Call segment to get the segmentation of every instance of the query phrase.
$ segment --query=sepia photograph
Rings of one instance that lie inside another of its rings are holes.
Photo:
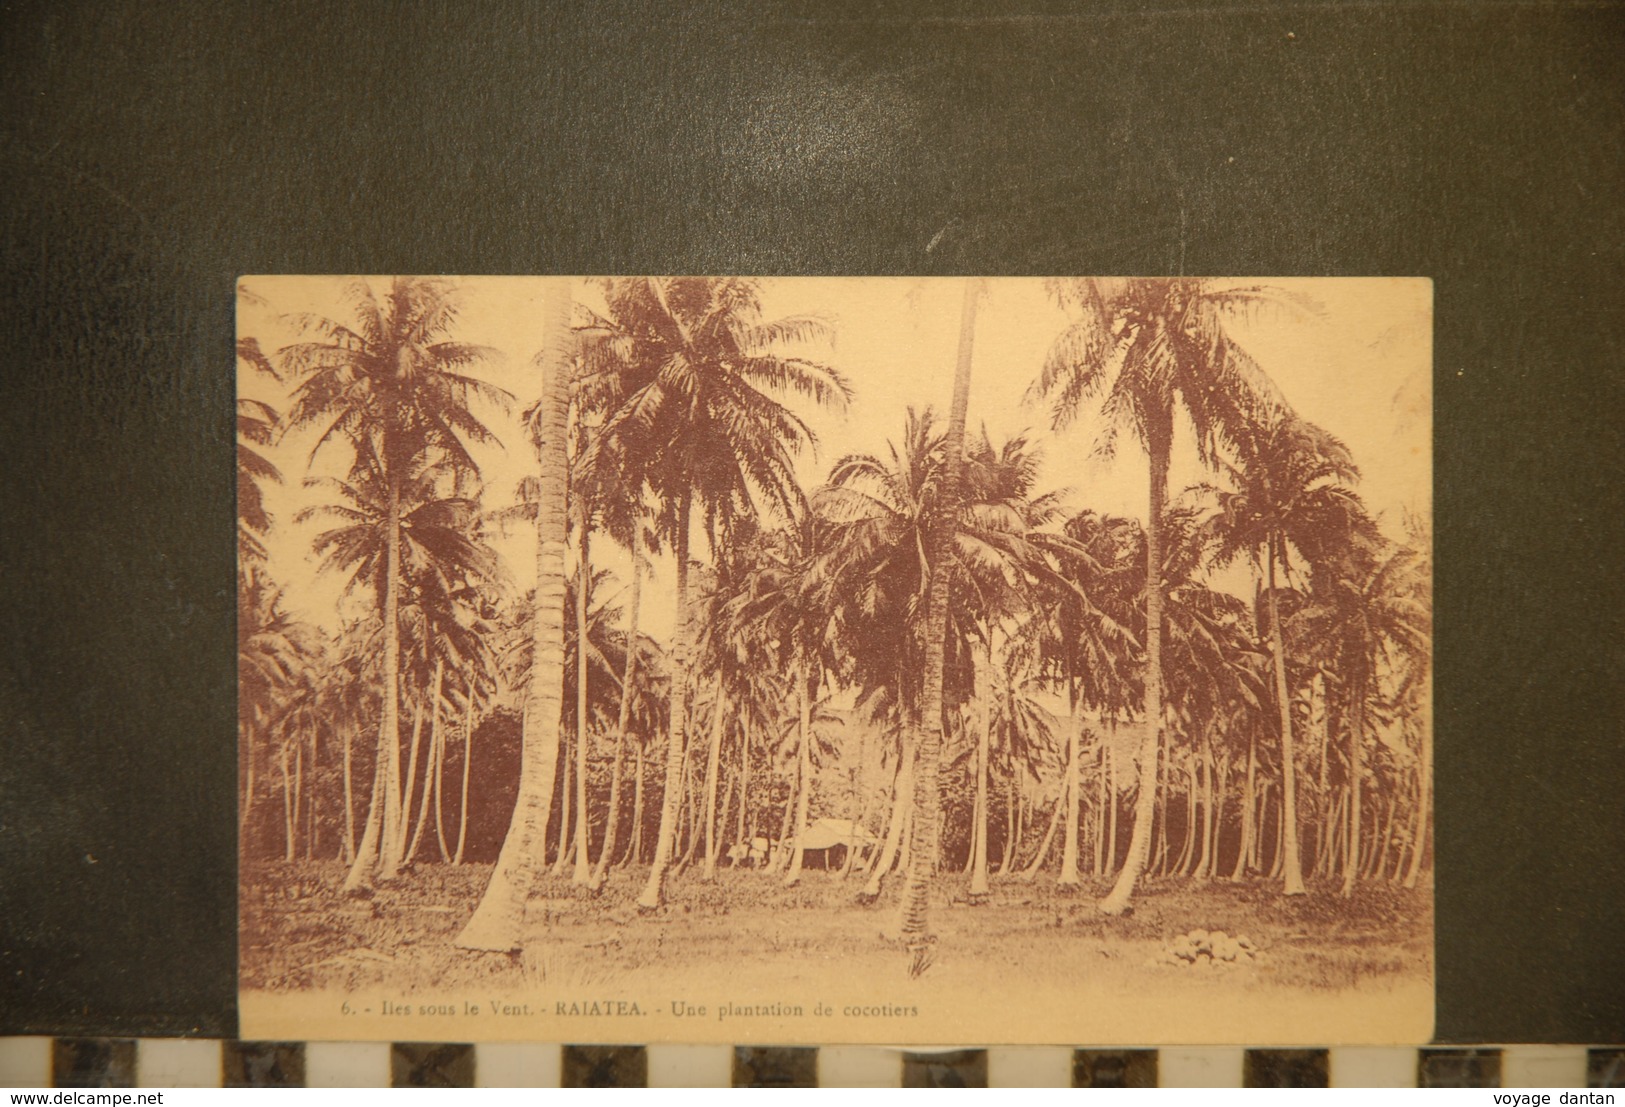
[[[243,1039],[948,1044],[1417,1044],[1434,1029],[1432,285],[1422,278],[1010,277],[460,277],[245,275],[237,282],[239,1007]]]

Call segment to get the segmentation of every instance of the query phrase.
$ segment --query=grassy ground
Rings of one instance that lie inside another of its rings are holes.
[[[244,990],[362,992],[410,981],[432,981],[439,990],[651,986],[694,989],[724,971],[731,981],[760,977],[764,985],[816,976],[820,965],[895,974],[901,958],[885,936],[896,928],[896,883],[871,907],[853,902],[861,879],[810,871],[794,889],[765,873],[724,870],[713,884],[691,872],[670,882],[670,906],[654,916],[640,917],[632,904],[647,870],[620,871],[599,897],[586,896],[564,879],[547,878],[531,902],[527,921],[538,937],[522,956],[482,955],[456,950],[450,942],[470,915],[489,875],[488,866],[422,866],[364,899],[338,894],[344,868],[336,863],[280,863],[244,868],[241,981]],[[962,878],[944,876],[932,924],[939,938],[927,976],[989,975],[993,980],[1072,973],[1125,985],[1198,976],[1191,968],[1153,963],[1175,937],[1197,928],[1248,937],[1264,956],[1226,974],[1226,986],[1336,992],[1431,976],[1431,893],[1372,886],[1346,901],[1328,886],[1289,900],[1264,883],[1145,881],[1130,916],[1108,919],[1095,909],[1103,884],[1063,892],[1051,879],[994,881],[991,898],[976,906],[966,900]]]

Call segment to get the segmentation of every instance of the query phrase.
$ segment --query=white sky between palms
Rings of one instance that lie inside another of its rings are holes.
[[[1418,278],[1289,278],[1234,282],[1263,283],[1305,294],[1325,308],[1318,319],[1271,313],[1229,328],[1301,414],[1348,443],[1362,472],[1360,491],[1391,537],[1402,537],[1405,512],[1431,521],[1432,285]],[[764,279],[764,319],[811,313],[826,316],[836,328],[834,346],[793,351],[837,367],[853,387],[854,400],[844,415],[791,400],[819,437],[818,449],[803,454],[798,471],[807,490],[819,485],[835,460],[852,451],[886,456],[887,442],[899,440],[907,406],[933,406],[945,417],[950,398],[964,284],[960,278],[815,278]],[[1045,454],[1041,489],[1071,488],[1070,507],[1145,518],[1148,472],[1144,453],[1129,434],[1120,435],[1115,459],[1106,462],[1093,454],[1101,422],[1088,406],[1065,431],[1051,432],[1048,408],[1022,402],[1049,347],[1068,321],[1037,278],[991,278],[977,316],[968,427],[986,427],[995,444],[1024,429]],[[534,456],[518,417],[540,392],[533,355],[540,346],[541,280],[519,277],[457,278],[462,311],[454,338],[490,347],[497,353],[474,373],[515,394],[509,414],[487,407],[479,412],[503,445],[472,447],[487,484],[486,508],[511,505],[519,478],[534,469]],[[301,486],[317,431],[305,431],[265,450],[285,479],[265,492],[274,523],[267,545],[270,572],[291,614],[335,631],[342,582],[336,574],[319,574],[309,545],[324,523],[294,524],[294,513],[307,504]],[[239,304],[239,331],[271,354],[298,337],[283,317],[309,311],[349,321],[341,293],[346,278],[264,276],[242,281],[265,305]],[[675,613],[667,594],[672,577],[669,557],[657,561],[641,617],[645,631],[667,641]],[[534,535],[522,526],[493,540],[519,592],[533,585]],[[1220,479],[1198,465],[1188,427],[1180,427],[1170,477],[1171,495],[1194,482]],[[238,384],[241,394],[287,409],[287,390],[276,382],[245,370]],[[627,581],[628,557],[602,537],[594,543],[593,562]],[[1250,596],[1249,571],[1240,566],[1214,576],[1215,586]],[[348,461],[344,447],[333,445],[318,463],[319,472],[336,475]],[[581,303],[601,302],[595,285],[581,280],[573,285]]]

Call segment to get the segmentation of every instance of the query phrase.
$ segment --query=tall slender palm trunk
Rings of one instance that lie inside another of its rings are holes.
[[[1217,826],[1215,808],[1218,794],[1214,786],[1214,761],[1212,753],[1212,723],[1203,722],[1202,729],[1203,816],[1201,854],[1196,866],[1196,875],[1205,880],[1212,876],[1215,852],[1214,837]]]
[[[1107,841],[1105,852],[1105,865],[1103,875],[1110,876],[1117,870],[1117,849],[1119,814],[1118,808],[1120,791],[1119,782],[1119,758],[1116,743],[1117,726],[1115,713],[1108,720],[1109,747],[1107,753],[1108,782]]]
[[[1030,863],[1019,875],[1021,880],[1032,880],[1041,869],[1049,854],[1054,840],[1061,826],[1067,801],[1068,776],[1063,772],[1060,791],[1053,809],[1049,824]]]
[[[1349,827],[1346,845],[1347,850],[1341,894],[1346,897],[1352,896],[1358,876],[1361,842],[1361,778],[1363,770],[1363,738],[1366,690],[1363,675],[1354,681],[1349,713],[1350,735]]]
[[[1103,738],[1096,742],[1097,756],[1097,766],[1095,775],[1096,799],[1092,821],[1093,825],[1092,876],[1098,878],[1103,875],[1106,862],[1105,855],[1105,831],[1107,780],[1107,743]]]
[[[981,725],[979,729],[976,756],[975,808],[976,816],[973,841],[971,877],[969,893],[972,897],[984,897],[989,893],[988,874],[989,770],[994,666],[992,632],[990,627],[985,657],[985,675],[982,684]]]
[[[788,771],[789,785],[780,819],[779,831],[775,840],[776,844],[771,847],[769,871],[776,874],[782,868],[787,868],[790,854],[788,847],[793,829],[793,816],[800,785],[800,763],[798,758]]]
[[[442,861],[450,861],[452,857],[445,828],[444,805],[444,770],[448,740],[442,732],[436,751],[434,763],[435,797],[435,818],[437,843]],[[453,725],[448,719],[448,725]]]
[[[383,804],[379,796],[387,781],[387,769],[383,758],[375,759],[372,785],[367,816],[363,826],[362,836],[350,871],[353,876],[364,859],[377,857],[382,830],[382,818]],[[347,879],[345,890],[352,889]]]
[[[1079,810],[1081,806],[1080,772],[1082,719],[1079,710],[1077,681],[1072,669],[1070,651],[1067,658],[1069,707],[1067,775],[1062,789],[1065,802],[1065,831],[1060,873],[1057,882],[1061,887],[1075,887],[1081,882],[1078,869],[1079,847]]]
[[[1145,713],[1146,732],[1138,757],[1139,784],[1127,858],[1112,890],[1101,904],[1101,911],[1109,915],[1121,914],[1128,906],[1136,884],[1148,864],[1157,794],[1157,768],[1162,720],[1162,616],[1163,612],[1161,546],[1162,520],[1169,466],[1170,418],[1167,434],[1148,430],[1150,462],[1149,518],[1146,528],[1147,565],[1146,570],[1146,603],[1147,619],[1146,642]]]
[[[290,862],[295,859],[296,839],[296,796],[292,771],[289,764],[289,746],[285,741],[279,746],[278,757],[283,783],[283,801],[284,861]]]
[[[665,768],[665,785],[655,853],[648,881],[637,900],[638,909],[647,912],[660,908],[665,902],[665,884],[673,854],[680,805],[686,742],[692,634],[688,609],[688,579],[689,537],[692,496],[686,490],[681,496],[677,514],[675,539],[677,624],[674,645],[670,697],[670,729]]]
[[[710,881],[715,877],[718,852],[716,837],[717,832],[716,803],[721,748],[726,716],[726,695],[723,679],[720,673],[716,679],[710,738],[707,754],[707,766],[705,788],[704,831],[705,838],[703,868],[703,878]]]
[[[1276,567],[1279,538],[1272,536],[1268,554],[1268,597],[1276,697],[1278,701],[1282,754],[1283,796],[1283,892],[1287,895],[1305,894],[1299,850],[1296,797],[1296,769],[1290,698],[1286,675],[1285,654],[1276,587]]]
[[[521,947],[525,906],[539,869],[556,776],[562,718],[566,525],[567,438],[572,344],[568,279],[552,278],[548,281],[542,362],[543,383],[538,434],[540,497],[537,507],[537,576],[533,634],[532,676],[523,727],[519,787],[513,817],[493,874],[473,917],[455,941],[462,948],[511,951]]]
[[[600,884],[616,850],[621,807],[620,802],[625,743],[638,658],[638,632],[641,598],[642,562],[634,541],[632,555],[632,579],[627,634],[627,655],[624,669],[616,732],[616,742],[604,841],[593,879],[594,886]]]
[[[434,766],[439,754],[440,730],[440,702],[444,672],[443,660],[437,658],[429,706],[431,714],[429,748],[425,757],[423,789],[419,803],[419,811],[405,856],[408,862],[415,858],[427,826],[435,776]]]
[[[1430,718],[1423,716],[1420,740],[1421,744],[1418,787],[1418,808],[1410,841],[1410,855],[1402,886],[1413,889],[1417,884],[1426,847],[1431,806],[1431,784],[1433,761],[1433,742]]]
[[[349,862],[353,862],[356,852],[353,782],[353,732],[347,724],[342,726],[343,742],[343,778],[345,815],[344,828],[344,859]]]
[[[391,458],[386,476],[388,491],[386,526],[386,565],[383,602],[384,665],[378,748],[379,763],[383,766],[382,787],[374,787],[370,805],[378,808],[381,826],[369,844],[366,833],[344,882],[343,891],[352,892],[371,885],[375,861],[379,879],[392,879],[398,874],[404,840],[399,828],[402,816],[399,734],[400,662],[399,617],[401,500],[401,481],[397,463]]]
[[[239,811],[239,849],[243,848],[249,840],[247,830],[252,813],[255,793],[255,782],[256,742],[253,735],[254,727],[250,724],[243,727],[239,758],[243,768],[242,799]]]
[[[592,876],[589,856],[590,836],[590,814],[588,804],[588,662],[587,617],[588,587],[591,573],[590,550],[590,521],[583,510],[580,522],[580,541],[576,611],[577,657],[576,721],[577,766],[576,773],[576,844],[572,884],[590,885]]]
[[[1243,782],[1240,813],[1241,817],[1240,839],[1236,862],[1229,878],[1232,882],[1240,880],[1246,873],[1253,847],[1255,835],[1254,817],[1255,812],[1256,748],[1256,731],[1250,730],[1247,764]]]
[[[736,833],[736,842],[744,844],[748,850],[754,829],[754,821],[750,819],[750,731],[748,719],[742,712],[740,720],[741,768],[740,803]]]
[[[918,752],[914,823],[910,862],[902,899],[901,933],[912,955],[911,972],[924,970],[923,948],[931,939],[929,928],[930,885],[938,860],[941,805],[940,764],[943,743],[943,692],[947,622],[950,599],[948,564],[951,553],[959,494],[977,304],[981,293],[981,282],[971,278],[965,285],[952,403],[944,450],[945,476],[938,516],[931,531],[923,690],[917,730]]]
[[[549,875],[562,875],[566,864],[571,858],[571,846],[574,840],[573,833],[572,813],[574,748],[573,736],[566,733],[563,737],[562,766],[559,782],[560,804],[560,817],[558,821],[558,835],[557,848]]]
[[[803,867],[805,852],[804,844],[810,807],[811,777],[811,711],[810,680],[805,659],[798,667],[799,698],[800,702],[798,766],[799,785],[796,806],[795,845],[789,869],[784,882],[787,886],[794,885],[798,880]]]
[[[413,805],[416,794],[416,776],[422,737],[423,702],[420,697],[413,707],[413,719],[408,757],[402,791],[402,816],[397,825],[397,832],[400,837],[398,848],[403,863],[408,859]]]
[[[634,803],[632,838],[627,854],[627,861],[642,864],[643,852],[645,829],[645,813],[646,743],[642,741],[637,743],[635,770]]]
[[[858,895],[859,902],[871,902],[879,896],[885,879],[897,863],[910,811],[913,804],[914,778],[914,761],[911,737],[912,726],[905,724],[905,736],[899,755],[894,779],[892,807],[881,849],[863,889]]]
[[[471,687],[465,709],[465,720],[464,727],[465,737],[459,809],[460,813],[456,847],[453,862],[459,865],[463,862],[469,813],[468,802],[469,786],[471,774],[472,744],[475,728],[475,701],[473,689]]]

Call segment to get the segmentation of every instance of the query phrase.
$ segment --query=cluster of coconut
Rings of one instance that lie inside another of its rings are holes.
[[[1228,969],[1260,962],[1264,956],[1251,939],[1244,936],[1231,936],[1221,930],[1195,929],[1172,940],[1154,962],[1161,964],[1202,969]]]

